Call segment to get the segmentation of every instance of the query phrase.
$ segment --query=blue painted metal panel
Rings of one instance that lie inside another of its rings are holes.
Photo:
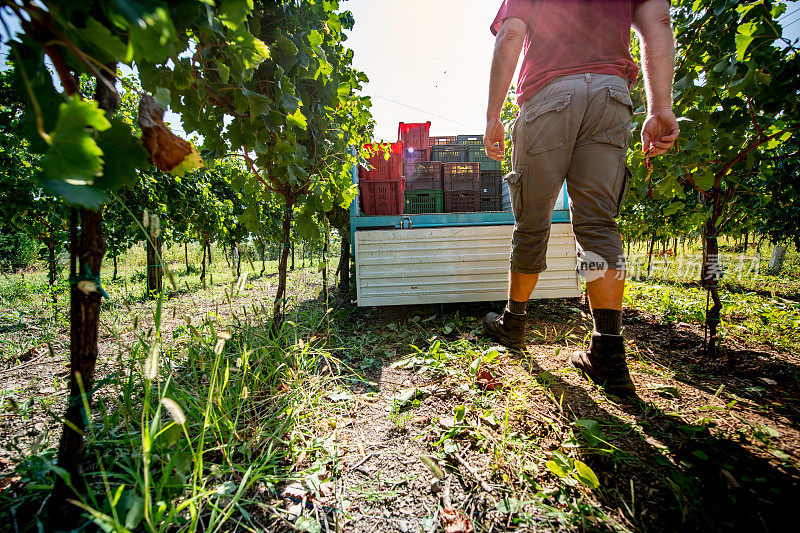
[[[368,228],[373,229],[379,228],[416,229],[433,227],[499,225],[514,225],[514,218],[512,212],[478,212],[476,213],[452,213],[378,216],[356,216],[351,218],[351,224],[353,228],[360,229]],[[552,223],[568,223],[570,220],[568,211],[558,210],[553,213]]]

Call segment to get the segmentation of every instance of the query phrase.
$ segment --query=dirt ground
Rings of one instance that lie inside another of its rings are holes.
[[[687,323],[663,323],[635,309],[625,309],[624,326],[631,369],[640,400],[621,404],[601,393],[566,363],[568,354],[582,343],[589,323],[579,301],[531,304],[527,350],[517,352],[502,351],[490,368],[496,391],[480,401],[499,417],[510,410],[515,414],[503,428],[473,420],[481,439],[457,438],[458,451],[440,465],[450,482],[438,481],[419,456],[436,456],[440,436],[452,426],[453,411],[473,396],[461,379],[391,366],[410,353],[409,345],[437,337],[446,342],[464,338],[484,348],[493,346],[480,332],[480,317],[493,306],[486,304],[353,309],[348,327],[354,342],[371,337],[363,349],[377,361],[343,397],[331,396],[330,402],[337,415],[319,437],[332,439],[340,451],[333,482],[319,490],[324,497],[314,504],[314,512],[322,525],[337,513],[341,532],[436,531],[443,494],[482,531],[526,530],[621,529],[656,531],[699,530],[775,530],[800,496],[800,356],[755,345],[726,345],[720,357],[711,358],[702,351],[703,330]],[[4,391],[18,404],[0,415],[0,478],[5,486],[17,461],[33,447],[54,446],[60,430],[56,421],[66,397],[67,331],[59,331],[51,350],[39,349],[23,355],[14,365],[4,362],[0,368]],[[522,502],[558,486],[559,480],[544,468],[534,467],[525,486],[518,461],[493,455],[477,442],[503,442],[511,431],[517,439],[536,439],[539,460],[561,448],[578,420],[596,420],[614,451],[583,456],[600,480],[601,488],[593,493],[574,491],[576,501],[551,501],[553,508],[578,509],[581,493],[615,521],[614,527],[593,517],[579,524],[540,507],[529,507],[522,523],[500,503],[511,496]],[[195,317],[215,316],[223,324],[231,310],[271,301],[272,282],[266,278],[224,305],[188,296],[166,301],[164,337],[179,324],[183,312]],[[98,376],[107,375],[119,361],[120,346],[132,343],[132,320],[153,321],[144,303],[120,314],[102,330]],[[283,500],[274,502],[289,510],[272,527],[285,530],[306,502],[303,487],[283,486]],[[397,326],[442,313],[460,316],[461,327],[443,327],[441,320],[430,320],[414,338],[397,338]],[[295,272],[290,281],[290,292],[301,300],[315,298],[319,283]],[[393,409],[399,393],[416,388],[425,390],[411,410]]]
[[[798,365],[797,354],[778,353],[759,346],[727,346],[719,358],[709,358],[703,351],[703,329],[686,323],[661,324],[653,317],[629,308],[623,316],[632,373],[638,392],[638,401],[618,404],[593,387],[565,361],[571,350],[581,345],[586,319],[550,320],[546,306],[531,313],[529,345],[523,353],[504,352],[492,370],[501,387],[515,388],[519,383],[547,376],[549,392],[528,390],[524,411],[514,422],[514,430],[543,437],[539,443],[544,452],[557,450],[563,444],[552,431],[552,421],[597,420],[622,458],[589,457],[587,461],[602,480],[603,489],[597,503],[605,506],[617,525],[584,524],[585,529],[772,531],[782,524],[790,505],[800,494],[800,478],[797,467],[800,448]],[[336,438],[345,453],[336,489],[327,502],[346,507],[345,531],[435,531],[440,484],[418,457],[435,452],[436,426],[449,416],[465,396],[458,381],[434,379],[388,365],[373,374],[380,392],[358,402],[338,420]],[[452,502],[483,531],[515,530],[509,515],[496,511],[499,498],[517,494],[518,488],[487,466],[493,459],[465,442],[461,454],[465,462],[444,465],[453,473]],[[430,391],[401,428],[386,417],[394,397],[412,386]],[[431,311],[420,307],[399,307],[377,310],[369,319],[373,333]],[[534,513],[520,529],[561,530],[566,526],[546,513]],[[463,319],[478,333],[480,317],[488,306],[460,306]],[[531,340],[550,330],[553,338],[572,330],[565,345]],[[483,426],[480,430],[498,438],[498,428]],[[539,472],[543,487],[554,477],[547,472]],[[504,407],[501,397],[492,408],[501,413]]]

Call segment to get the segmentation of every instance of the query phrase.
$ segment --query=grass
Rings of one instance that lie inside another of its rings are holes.
[[[768,272],[769,256],[760,256],[753,250],[745,254],[730,251],[721,254],[721,262],[729,267],[720,281],[720,295],[722,302],[722,338],[734,343],[758,342],[780,350],[800,350],[800,253],[790,246],[782,272],[778,274]],[[624,304],[658,316],[659,320],[701,324],[705,321],[706,294],[697,281],[699,277],[698,259],[703,256],[701,250],[689,249],[665,258],[653,257],[652,276],[646,276],[646,257],[638,265],[645,264],[643,269],[634,268],[626,287]],[[631,256],[642,253],[642,249],[633,248]],[[733,248],[722,244],[722,250]],[[685,265],[694,265],[691,270]]]
[[[102,374],[87,434],[86,498],[78,503],[97,526],[116,531],[220,530],[235,514],[239,523],[250,530],[264,530],[267,502],[277,496],[277,486],[329,461],[330,451],[316,436],[320,398],[337,377],[320,372],[335,358],[318,343],[303,342],[307,327],[317,327],[327,319],[323,305],[295,311],[281,338],[271,339],[267,336],[271,314],[271,301],[233,305],[241,291],[269,285],[243,261],[243,275],[238,281],[221,257],[216,257],[208,276],[215,281],[203,292],[197,275],[180,270],[183,249],[165,250],[165,261],[173,271],[179,288],[184,287],[194,300],[216,302],[213,313],[198,317],[189,306],[171,306],[172,316],[164,312],[165,294],[155,304],[146,304],[141,269],[145,266],[137,248],[118,260],[118,280],[104,283],[113,300],[103,303],[103,330],[116,340],[116,361],[106,364],[112,371]],[[27,348],[49,343],[67,325],[63,310],[57,317],[42,270],[35,269],[22,275],[4,277],[0,289],[0,308],[3,312],[2,357],[15,365]],[[0,504],[23,530],[42,527],[39,511],[60,471],[54,464],[55,450],[40,444],[53,441],[43,432],[29,449],[16,451],[23,457],[13,475],[23,492],[7,490],[0,494]],[[45,410],[61,411],[63,400],[54,404],[49,398],[16,402],[14,390],[3,389],[3,408],[24,418],[35,402]],[[60,307],[66,304],[66,286],[59,283]],[[109,279],[111,266],[107,260],[101,279]],[[294,460],[302,454],[311,464],[297,465]],[[274,272],[275,262],[267,263],[266,275]],[[34,320],[37,329],[28,333]]]
[[[496,495],[487,512],[501,514],[503,523],[523,529],[624,531],[642,528],[641,510],[651,495],[641,489],[645,477],[672,499],[658,504],[675,511],[690,526],[701,527],[709,472],[727,471],[744,486],[774,489],[737,465],[723,435],[762,450],[788,470],[797,469],[794,459],[781,450],[781,431],[766,421],[736,419],[739,407],[769,410],[742,392],[722,388],[688,412],[669,409],[685,393],[671,382],[676,372],[642,356],[635,359],[636,371],[658,381],[658,401],[645,404],[637,417],[610,416],[602,411],[582,412],[585,403],[605,406],[603,395],[570,386],[575,370],[539,367],[543,355],[511,353],[483,341],[467,306],[443,315],[432,312],[381,321],[373,310],[330,306],[307,292],[290,303],[289,322],[279,340],[267,337],[271,312],[269,284],[243,260],[244,277],[237,280],[221,257],[213,257],[214,284],[202,292],[197,273],[184,274],[182,248],[164,251],[180,289],[174,300],[145,301],[142,276],[144,250],[136,249],[119,259],[119,280],[105,283],[113,301],[104,303],[103,329],[113,341],[113,360],[105,361],[87,435],[86,498],[80,502],[90,522],[108,531],[260,531],[288,527],[322,530],[317,508],[298,501],[293,511],[280,502],[283,486],[297,484],[318,495],[343,475],[338,420],[355,416],[352,397],[381,390],[377,377],[389,366],[432,384],[400,389],[388,402],[385,420],[398,431],[418,440],[447,474],[460,477],[463,485],[478,484],[460,461],[474,465]],[[783,276],[762,274],[756,280],[723,279],[723,332],[727,345],[766,345],[780,351],[800,349],[800,254],[791,249]],[[63,340],[64,313],[55,314],[45,273],[38,269],[0,279],[0,355],[9,366],[36,355],[27,352]],[[0,493],[0,511],[24,532],[38,528],[39,513],[57,474],[51,438],[42,433],[17,454],[23,457],[9,477],[16,480]],[[697,286],[681,278],[675,261],[661,269],[656,279],[630,281],[625,303],[662,321],[702,324],[706,297]],[[572,301],[532,305],[531,316],[544,321],[533,328],[528,338],[547,350],[546,359],[558,360],[583,339],[589,320]],[[4,387],[1,398],[5,416],[13,413],[27,423],[42,407],[57,419],[64,397],[24,398],[19,391]],[[356,495],[388,507],[411,478],[382,470],[373,482],[356,486]],[[437,388],[449,391],[445,411],[435,411],[418,436],[413,435],[415,415],[429,406]],[[63,280],[57,292],[62,307],[67,297]],[[334,511],[333,520],[345,519],[345,511]],[[110,279],[108,260],[101,279]]]
[[[47,282],[47,271],[44,264],[36,264],[20,274],[0,274],[0,333],[13,332],[13,335],[0,335],[0,359],[19,360],[20,356],[33,349],[46,346],[53,338],[52,332],[68,327],[68,306],[67,257],[59,257],[59,278],[52,289]],[[168,276],[164,276],[163,283],[171,298],[190,295],[194,298],[225,302],[225,291],[238,280],[235,272],[227,264],[220,248],[212,247],[212,264],[207,266],[207,289],[203,290],[198,266],[203,258],[199,245],[191,244],[189,248],[190,273],[186,271],[183,246],[165,247],[163,251],[164,264],[173,275],[177,289],[173,288]],[[108,256],[104,261],[100,278],[104,288],[111,298],[102,302],[102,315],[107,322],[115,322],[118,318],[127,314],[132,306],[148,301],[146,286],[146,254],[143,247],[136,246],[119,257],[117,278],[112,281],[113,265]],[[253,257],[252,264],[243,256],[241,264],[242,273],[246,274],[248,283],[259,278],[262,264]],[[277,273],[277,261],[265,261],[265,276]],[[296,261],[298,268],[306,262],[297,257]],[[53,303],[53,294],[59,303]]]
[[[90,469],[85,478],[88,497],[80,504],[100,527],[119,532],[144,527],[151,532],[184,529],[218,531],[234,513],[241,524],[255,531],[265,528],[253,511],[276,495],[276,486],[303,473],[293,465],[294,457],[302,453],[315,464],[326,460],[327,453],[314,434],[321,395],[335,378],[320,375],[320,365],[331,354],[309,343],[293,343],[285,338],[268,341],[259,324],[233,313],[231,325],[223,330],[213,319],[191,324],[166,344],[159,336],[160,316],[157,308],[154,330],[133,332],[138,340],[128,353],[120,352],[119,371],[104,378],[104,390],[119,392],[98,396],[87,437]],[[53,450],[34,450],[16,469],[27,490],[22,498],[1,502],[5,508],[32,509],[47,496],[52,484]]]

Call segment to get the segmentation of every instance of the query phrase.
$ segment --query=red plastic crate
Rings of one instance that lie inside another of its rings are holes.
[[[437,161],[421,161],[417,162],[405,162],[403,167],[405,179],[406,190],[423,190],[442,189],[442,184],[441,163]]]
[[[397,142],[388,144],[389,154],[388,161],[385,157],[385,152],[382,145],[378,144],[365,144],[364,147],[370,149],[374,147],[379,151],[373,156],[367,159],[371,168],[361,167],[360,179],[365,181],[378,180],[387,180],[398,179],[402,176],[403,142]]]
[[[406,123],[400,122],[398,130],[398,140],[402,140],[406,148],[412,147],[416,150],[429,150],[429,132],[431,121],[424,123]]]
[[[404,178],[393,180],[373,180],[360,182],[362,210],[365,215],[389,215],[402,214],[404,209]]]
[[[482,205],[482,196],[480,191],[444,191],[444,211],[452,213],[455,212],[481,212]]]
[[[430,136],[429,139],[429,145],[430,147],[442,145],[452,145],[456,144],[456,136]]]
[[[445,192],[452,191],[473,191],[478,192],[478,205],[480,202],[481,182],[480,175],[480,163],[449,162],[442,164],[443,172],[443,188]]]

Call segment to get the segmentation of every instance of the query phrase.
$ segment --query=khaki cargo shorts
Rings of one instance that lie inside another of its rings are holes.
[[[629,89],[625,80],[619,76],[587,73],[557,78],[523,104],[512,128],[513,151],[512,172],[504,177],[508,184],[515,221],[512,241],[511,270],[521,273],[540,273],[546,269],[546,253],[554,204],[566,179],[573,227],[579,246],[579,269],[598,269],[603,267],[624,270],[625,264],[621,240],[614,218],[618,215],[628,180],[626,157],[631,129],[632,105]]]

